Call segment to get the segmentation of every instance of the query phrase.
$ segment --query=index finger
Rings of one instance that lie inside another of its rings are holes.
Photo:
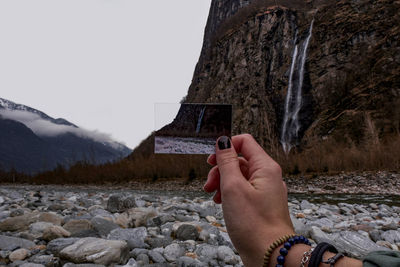
[[[277,164],[264,150],[250,134],[242,134],[232,137],[232,142],[237,152],[241,154],[249,163],[250,168],[254,170],[264,168],[273,167]]]

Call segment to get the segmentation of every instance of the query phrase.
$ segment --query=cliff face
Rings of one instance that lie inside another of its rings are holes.
[[[293,146],[303,147],[330,139],[346,143],[359,143],[382,139],[399,134],[400,108],[400,47],[399,43],[400,27],[400,2],[387,0],[371,1],[367,0],[317,1],[300,2],[294,1],[268,1],[212,1],[202,52],[185,103],[227,103],[233,105],[233,134],[248,132],[253,134],[259,142],[268,149],[281,150],[283,125],[296,125],[290,122],[297,116],[297,129],[291,129],[293,134],[287,141]],[[305,55],[302,72],[300,53]],[[296,87],[302,80],[300,91],[300,100]],[[293,58],[296,52],[299,59],[293,62]],[[286,98],[291,89],[293,96]],[[310,35],[308,47],[304,45]],[[294,111],[299,104],[298,112]],[[312,33],[310,27],[313,20]],[[303,54],[302,47],[307,50]]]
[[[213,0],[204,36],[203,48],[184,103],[217,103],[233,105],[233,134],[251,133],[272,155],[295,150],[300,151],[330,143],[352,146],[378,143],[400,135],[400,14],[400,1],[386,0],[343,0],[339,1],[321,0],[300,1],[294,0]],[[152,136],[138,147],[130,157],[152,151]]]

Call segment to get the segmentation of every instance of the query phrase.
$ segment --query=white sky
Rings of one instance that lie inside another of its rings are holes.
[[[205,27],[211,0],[24,0],[0,0],[0,97],[38,109],[55,118],[62,117],[79,126],[89,129],[111,134],[117,141],[121,141],[133,148],[137,145],[154,130],[154,103],[177,103],[186,95],[201,49]]]

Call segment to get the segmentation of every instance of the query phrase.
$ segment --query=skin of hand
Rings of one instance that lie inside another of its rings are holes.
[[[231,239],[246,266],[262,266],[264,254],[271,243],[283,236],[294,232],[288,209],[287,190],[282,178],[282,172],[280,167],[259,145],[251,135],[245,134],[232,137],[232,141],[226,137],[220,137],[217,142],[216,149],[216,154],[208,156],[208,163],[214,166],[210,171],[204,188],[205,192],[215,192],[214,201],[222,204],[226,226]]]

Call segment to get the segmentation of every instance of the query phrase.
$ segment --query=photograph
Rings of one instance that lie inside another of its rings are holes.
[[[400,0],[52,0],[0,0],[0,267],[300,267],[400,267]]]
[[[215,153],[215,147],[218,137],[223,136],[231,136],[232,116],[232,105],[226,104],[193,104],[185,103],[180,105],[178,112],[172,122],[155,131],[155,136],[154,153],[159,154],[211,154]],[[167,107],[172,108],[177,105],[171,104],[160,104],[155,107],[156,112],[155,116],[163,116]],[[161,114],[156,114],[158,109]]]

